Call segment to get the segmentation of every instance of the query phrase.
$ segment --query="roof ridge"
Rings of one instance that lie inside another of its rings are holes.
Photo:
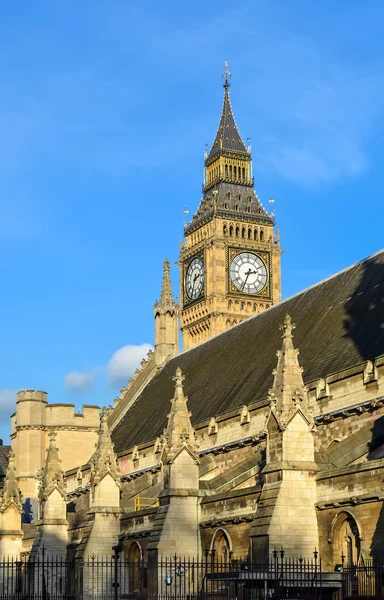
[[[381,254],[384,254],[384,247],[376,252],[350,265],[314,284],[301,291],[296,293],[273,305],[263,311],[250,316],[242,321],[234,325],[229,329],[220,332],[205,340],[197,345],[182,351],[176,356],[169,361],[176,360],[182,355],[194,350],[194,349],[210,342],[220,336],[226,334],[234,329],[243,325],[244,323],[257,318],[264,314],[273,310],[294,298],[301,295],[314,288],[323,284],[365,262]]]

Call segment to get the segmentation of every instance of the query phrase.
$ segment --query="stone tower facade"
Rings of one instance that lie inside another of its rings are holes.
[[[157,366],[161,366],[169,359],[175,356],[179,353],[178,328],[179,306],[173,295],[170,274],[170,263],[166,258],[163,268],[163,277],[160,297],[160,301],[156,301],[154,308],[155,326],[155,360]]]
[[[234,117],[229,94],[230,74],[226,65],[222,114],[216,137],[210,151],[205,157],[205,178],[201,203],[191,222],[184,230],[185,242],[181,247],[180,259],[181,309],[181,327],[184,349],[201,342],[281,300],[280,259],[281,252],[279,240],[274,231],[274,217],[263,208],[254,189],[250,146],[246,147],[239,133]]]

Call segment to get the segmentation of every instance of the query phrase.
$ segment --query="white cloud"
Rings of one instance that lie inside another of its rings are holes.
[[[140,345],[127,345],[121,348],[114,353],[108,363],[107,368],[107,378],[110,385],[118,385],[126,383],[127,379],[132,375],[137,367],[139,367],[141,361],[152,347],[149,343],[144,343]]]
[[[73,370],[64,377],[64,383],[65,387],[74,392],[80,392],[89,389],[93,386],[94,378],[92,373],[82,372],[77,371]]]

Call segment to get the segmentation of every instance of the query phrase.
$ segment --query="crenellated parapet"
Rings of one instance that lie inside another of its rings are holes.
[[[39,390],[20,390],[17,394],[17,402],[30,401],[35,401],[47,403],[48,401],[48,396],[47,392]]]

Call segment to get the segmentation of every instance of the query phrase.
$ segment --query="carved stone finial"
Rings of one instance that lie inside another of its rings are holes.
[[[283,324],[279,327],[283,332],[283,338],[293,337],[292,332],[296,327],[296,326],[293,322],[292,324],[292,320],[289,314],[286,314]]]
[[[182,370],[179,366],[176,370],[175,376],[172,377],[172,380],[175,381],[175,396],[178,395],[176,396],[184,395],[183,390],[183,381],[185,380],[185,376],[182,374]]]

